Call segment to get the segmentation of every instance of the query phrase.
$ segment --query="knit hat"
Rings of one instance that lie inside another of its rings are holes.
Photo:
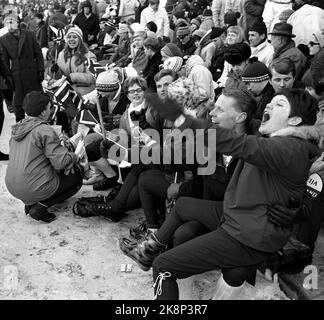
[[[239,12],[227,12],[224,16],[224,22],[226,25],[233,26],[237,25],[237,19],[239,19],[241,15]]]
[[[202,16],[206,17],[207,16],[212,16],[212,11],[209,9],[205,9],[203,12]]]
[[[183,63],[183,59],[181,57],[177,56],[173,56],[173,57],[168,58],[164,61],[163,65],[163,69],[167,69],[176,72],[180,71],[181,68]]]
[[[199,39],[200,40],[206,33],[206,31],[205,30],[197,29],[199,30],[195,30],[192,34],[192,36],[194,39],[195,40]]]
[[[10,21],[20,22],[19,21],[19,19],[17,15],[13,13],[11,13],[7,15],[4,19],[4,24],[9,23],[10,23]]]
[[[65,41],[67,41],[68,36],[70,33],[74,33],[77,34],[80,39],[83,39],[83,33],[82,31],[78,26],[74,25],[74,26],[69,28],[66,32],[66,33],[64,37]]]
[[[199,88],[191,79],[182,77],[171,83],[168,87],[168,97],[173,100],[174,100],[181,106],[185,109],[196,109],[201,101],[201,96]]]
[[[233,44],[228,46],[225,51],[224,56],[225,61],[232,65],[237,65],[248,59],[251,55],[251,50],[249,45],[243,42],[244,43],[239,43]]]
[[[254,57],[250,59],[250,63],[249,64],[244,71],[242,75],[242,81],[245,82],[260,82],[265,81],[270,79],[270,72],[269,70],[263,62],[258,61],[257,57]]]
[[[250,28],[249,31],[254,31],[260,34],[260,35],[263,34],[267,35],[267,28],[264,22],[262,21],[264,20],[256,20]]]
[[[278,18],[280,22],[287,22],[287,21],[289,18],[294,12],[294,10],[290,9],[286,9],[288,10],[283,10],[285,11],[281,12]]]
[[[26,95],[23,101],[23,108],[26,114],[29,116],[37,117],[39,115],[45,110],[47,105],[51,101],[48,95],[42,92],[38,91],[32,91]]]
[[[190,33],[190,31],[189,26],[183,26],[178,28],[176,33],[177,37],[180,36],[189,35]]]
[[[96,81],[96,87],[97,91],[104,92],[112,92],[118,90],[120,87],[120,81],[116,72],[109,70],[110,71],[105,71],[100,73],[97,78]]]
[[[197,28],[199,28],[201,23],[197,18],[195,18],[191,20],[191,24],[193,24],[197,26]]]
[[[172,43],[167,43],[161,50],[161,55],[163,52],[165,56],[172,57],[177,56],[182,57],[182,53],[180,49],[178,46]]]

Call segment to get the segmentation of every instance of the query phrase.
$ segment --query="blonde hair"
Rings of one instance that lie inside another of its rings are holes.
[[[226,34],[228,34],[230,32],[236,33],[237,37],[236,43],[241,43],[246,41],[244,30],[239,26],[231,26],[227,29]],[[225,44],[229,44],[227,42],[227,37],[226,35]]]

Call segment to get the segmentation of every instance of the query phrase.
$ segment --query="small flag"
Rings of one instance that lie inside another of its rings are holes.
[[[107,66],[103,66],[99,63],[91,59],[88,59],[87,62],[87,67],[91,74],[96,78],[100,73],[108,70]]]

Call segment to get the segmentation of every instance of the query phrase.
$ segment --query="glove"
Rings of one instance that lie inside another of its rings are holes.
[[[267,211],[268,219],[269,221],[275,225],[281,227],[288,228],[292,226],[298,219],[299,216],[303,214],[303,206],[299,205],[301,204],[293,198],[291,198],[289,202],[289,207],[284,207],[280,205],[276,204],[268,208],[268,213]]]
[[[12,77],[13,76],[8,76],[5,80],[6,85],[7,87],[10,91],[14,91],[15,90],[15,86],[14,81]]]
[[[38,78],[40,83],[42,83],[44,80],[44,72],[43,71],[39,71],[38,74]]]
[[[156,110],[159,115],[164,119],[169,120],[174,122],[182,113],[183,115],[183,111],[180,105],[173,100],[168,98],[164,100],[162,100],[154,93],[150,93],[146,94],[146,99],[149,105],[152,106],[152,109]]]
[[[145,113],[146,115],[146,110],[142,109],[140,112],[136,113],[136,111],[133,111],[130,113],[130,117],[133,122],[138,122],[140,127],[143,129],[146,129],[150,127],[151,126],[147,123]]]
[[[59,71],[59,67],[57,63],[53,63],[50,68],[50,72],[53,73],[57,73]]]

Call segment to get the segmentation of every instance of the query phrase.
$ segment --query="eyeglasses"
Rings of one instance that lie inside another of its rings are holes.
[[[316,45],[320,45],[320,43],[316,42],[310,41],[308,45],[312,47]]]
[[[139,94],[143,92],[144,90],[141,88],[136,89],[127,91],[129,92],[127,93],[132,95],[136,93]]]
[[[188,35],[180,35],[182,36],[178,36],[178,39],[182,40],[183,39]]]

